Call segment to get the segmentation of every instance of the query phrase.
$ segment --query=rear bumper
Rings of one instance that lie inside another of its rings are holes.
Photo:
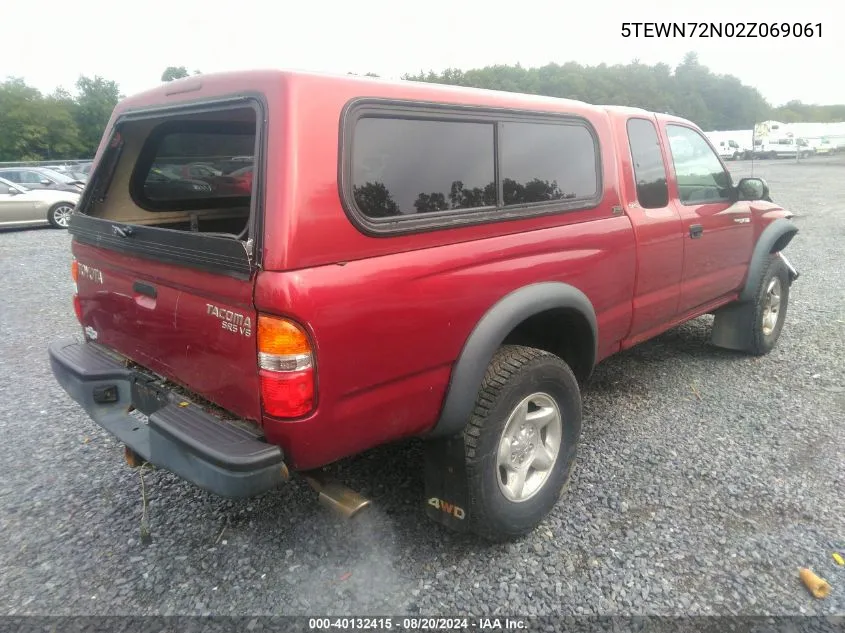
[[[94,421],[121,441],[143,459],[213,493],[228,497],[250,497],[277,487],[283,482],[287,471],[280,448],[266,442],[257,434],[208,413],[194,403],[188,403],[179,395],[162,387],[145,375],[128,368],[97,345],[69,340],[59,340],[49,345],[49,357],[54,376],[69,395],[80,404]],[[149,417],[146,422],[130,413],[133,407]]]

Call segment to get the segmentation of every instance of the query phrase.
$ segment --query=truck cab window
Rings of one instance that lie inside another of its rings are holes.
[[[636,184],[637,198],[640,205],[647,209],[662,208],[668,206],[668,191],[666,170],[655,125],[650,120],[634,118],[628,121],[627,130]]]
[[[685,205],[694,205],[721,202],[730,200],[730,191],[733,181],[719,159],[702,136],[693,129],[683,126],[669,124],[666,128],[678,186],[680,202]]]

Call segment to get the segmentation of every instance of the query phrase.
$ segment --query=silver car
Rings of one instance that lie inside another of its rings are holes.
[[[34,226],[48,224],[58,228],[67,228],[71,215],[80,198],[80,193],[47,189],[32,190],[4,179],[0,177],[0,227]]]

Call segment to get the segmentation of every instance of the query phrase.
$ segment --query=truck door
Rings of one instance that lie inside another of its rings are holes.
[[[710,145],[698,131],[683,124],[667,122],[663,127],[672,161],[674,176],[669,188],[672,201],[682,220],[684,236],[684,260],[679,312],[683,314],[735,291],[743,281],[752,252],[753,234],[750,205],[744,202],[734,202],[732,178]]]
[[[616,131],[630,148],[630,165],[623,157],[626,211],[633,225],[637,241],[638,267],[633,303],[633,317],[626,347],[642,340],[664,327],[676,315],[682,277],[683,253],[683,228],[679,214],[669,197],[666,162],[654,118],[635,117],[627,119],[624,129]]]

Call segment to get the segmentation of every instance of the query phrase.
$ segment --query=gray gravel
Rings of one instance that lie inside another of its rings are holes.
[[[161,471],[145,473],[152,543],[140,543],[141,493],[139,473],[124,466],[119,445],[91,422],[54,382],[45,357],[49,340],[78,332],[72,310],[68,234],[50,229],[0,232],[0,428],[6,447],[0,454],[0,614],[481,614],[845,614],[845,568],[833,564],[832,548],[845,549],[845,392],[843,258],[845,229],[845,158],[820,158],[797,165],[789,161],[757,162],[754,170],[768,179],[775,198],[796,212],[801,232],[788,252],[803,275],[794,287],[780,346],[766,358],[753,359],[708,347],[709,317],[701,318],[601,364],[586,392],[583,446],[569,491],[550,518],[533,534],[514,544],[490,545],[446,532],[425,520],[418,442],[378,450],[337,465],[346,482],[374,498],[374,514],[353,526],[336,520],[315,502],[309,488],[300,481],[257,499],[235,502],[210,496]],[[813,600],[796,577],[800,566],[810,566],[834,585],[828,600]],[[738,174],[749,174],[749,162],[732,166]]]

